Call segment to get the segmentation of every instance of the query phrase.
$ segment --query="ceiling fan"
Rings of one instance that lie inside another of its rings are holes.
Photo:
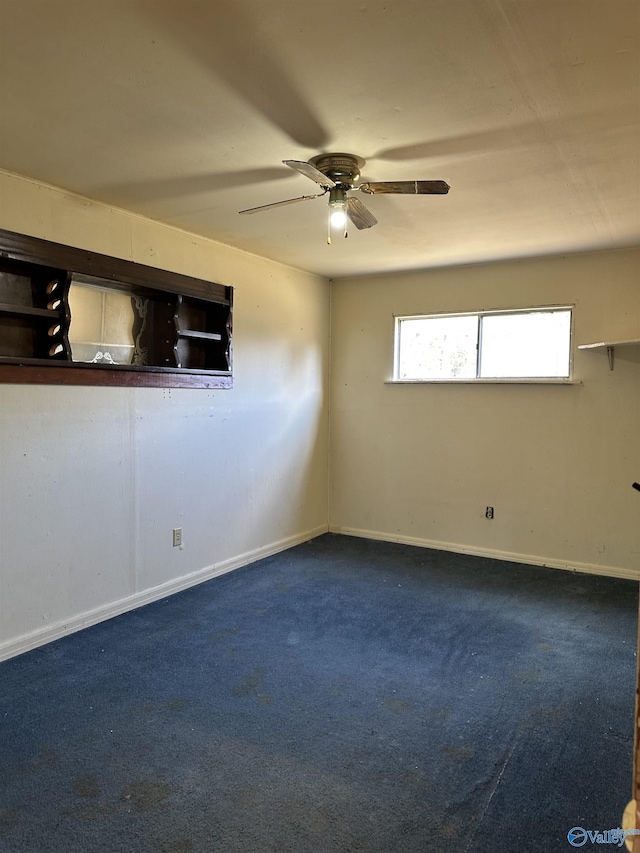
[[[284,160],[284,164],[306,176],[322,187],[322,192],[318,194],[293,198],[239,211],[243,214],[249,214],[305,200],[315,199],[329,193],[329,213],[327,242],[331,243],[331,227],[343,228],[344,237],[348,237],[347,218],[360,230],[374,226],[378,221],[362,202],[348,193],[354,191],[359,191],[368,194],[447,194],[450,188],[444,180],[426,180],[374,182],[368,182],[355,186],[366,160],[354,155],[341,153],[317,155],[308,161]]]

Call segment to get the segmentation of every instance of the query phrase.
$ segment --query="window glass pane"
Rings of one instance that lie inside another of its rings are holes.
[[[570,366],[570,344],[571,310],[539,311],[521,314],[504,314],[486,315],[482,317],[480,368],[479,374],[481,378],[501,378],[568,377]]]
[[[476,355],[478,320],[478,315],[462,316],[451,317],[415,318],[400,319],[399,324],[399,335],[397,379],[463,379],[476,377]]]

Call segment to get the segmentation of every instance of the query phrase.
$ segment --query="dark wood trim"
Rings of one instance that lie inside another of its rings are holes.
[[[83,386],[167,387],[225,389],[233,388],[233,377],[227,374],[216,374],[185,370],[170,370],[164,369],[154,370],[149,368],[136,370],[124,367],[117,368],[99,365],[79,366],[77,364],[50,363],[35,365],[34,364],[0,364],[0,383],[29,384],[43,384]]]
[[[0,257],[91,275],[111,281],[158,290],[173,292],[224,304],[229,304],[231,288],[224,285],[149,266],[32,237],[0,229]]]

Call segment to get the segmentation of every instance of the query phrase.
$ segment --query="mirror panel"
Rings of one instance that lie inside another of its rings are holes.
[[[80,282],[72,281],[68,296],[71,320],[69,330],[69,339],[72,361],[76,362],[130,365],[144,362],[136,361],[134,330],[139,313],[136,309],[136,302],[143,301],[127,293],[94,286]]]

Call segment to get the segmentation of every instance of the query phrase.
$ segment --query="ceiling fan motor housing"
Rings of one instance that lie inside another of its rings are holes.
[[[324,154],[316,156],[309,161],[316,169],[339,185],[349,188],[360,178],[360,169],[364,166],[365,162],[362,158],[349,154],[337,153],[339,154]]]

